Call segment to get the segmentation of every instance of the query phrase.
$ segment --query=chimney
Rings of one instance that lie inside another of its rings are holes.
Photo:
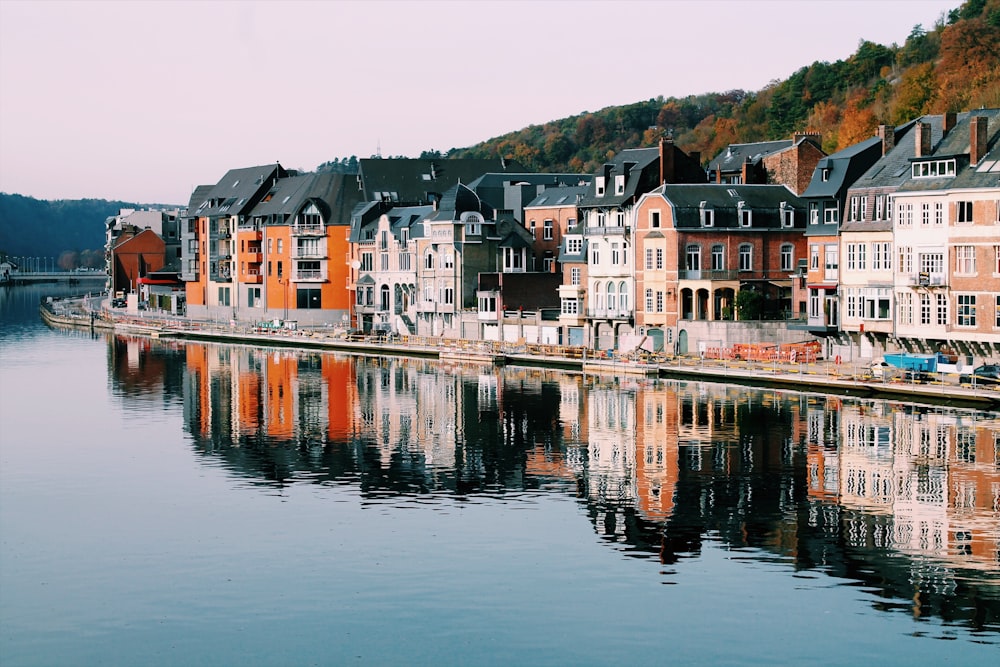
[[[894,127],[887,125],[879,125],[877,135],[881,139],[882,145],[882,155],[884,156],[894,148],[895,144],[895,131]]]
[[[675,178],[675,153],[672,139],[662,138],[659,145],[660,161],[660,183],[673,183]]]
[[[721,166],[717,166],[715,172],[715,183],[717,184],[721,184],[722,182],[721,170]]]
[[[942,120],[942,127],[943,135],[947,135],[948,132],[955,127],[957,119],[957,114],[954,112],[948,112],[943,115]]]
[[[810,140],[819,147],[821,144],[821,135],[818,133],[803,132],[793,133],[792,141],[793,139],[793,145],[797,145],[804,140]]]
[[[748,155],[744,161],[742,165],[741,174],[741,182],[744,184],[751,184],[752,164],[751,160]]]
[[[988,121],[987,117],[981,116],[977,116],[970,119],[970,163],[974,165],[978,163],[987,153],[988,126]]]
[[[931,151],[931,127],[929,123],[917,122],[915,129],[915,157],[925,157],[930,155]]]

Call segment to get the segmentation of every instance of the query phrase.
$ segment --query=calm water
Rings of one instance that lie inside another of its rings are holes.
[[[0,289],[0,664],[13,665],[168,665],[417,664],[421,665],[706,664],[996,664],[1000,649],[1000,415],[694,383],[598,378],[514,368],[499,370],[424,362],[193,344],[48,329],[37,318],[37,301],[50,287]]]

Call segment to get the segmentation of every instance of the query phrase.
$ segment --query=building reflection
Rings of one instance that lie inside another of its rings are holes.
[[[704,383],[586,376],[534,368],[448,365],[421,359],[347,356],[234,346],[189,344],[111,337],[113,383],[123,395],[139,399],[157,391],[182,399],[185,424],[199,454],[256,484],[332,483],[357,485],[363,500],[400,496],[495,494],[540,488],[577,495],[597,534],[610,545],[672,564],[699,553],[707,540],[789,563],[796,568],[824,571],[877,587],[885,596],[910,601],[908,612],[995,626],[1000,610],[1000,414]]]

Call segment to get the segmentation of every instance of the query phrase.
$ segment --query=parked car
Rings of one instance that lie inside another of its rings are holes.
[[[119,298],[116,298],[112,300],[111,306],[115,308],[123,308],[127,307],[127,300]]]
[[[964,374],[960,375],[959,380],[961,384],[970,384],[974,380],[976,384],[987,385],[1000,385],[1000,364],[984,364],[974,369],[971,374]]]

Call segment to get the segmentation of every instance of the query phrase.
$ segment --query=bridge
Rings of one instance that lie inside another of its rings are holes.
[[[100,271],[13,271],[3,280],[4,276],[0,276],[0,284],[8,284],[12,285],[25,284],[59,282],[75,283],[85,280],[89,283],[107,280],[107,274]]]

